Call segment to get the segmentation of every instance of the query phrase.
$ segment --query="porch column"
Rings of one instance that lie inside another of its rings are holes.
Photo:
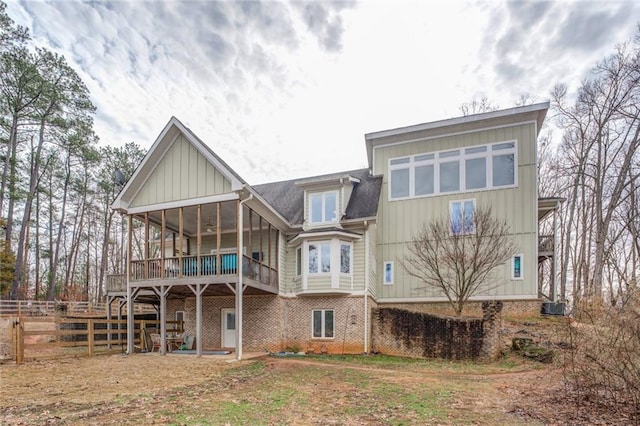
[[[202,298],[201,284],[197,284],[196,287],[196,355],[201,358],[202,352]]]
[[[248,198],[242,201],[238,201],[237,206],[237,246],[237,274],[238,274],[235,294],[236,296],[235,304],[236,310],[235,320],[236,334],[236,360],[242,360],[242,318],[243,314],[242,309],[243,281],[243,265],[244,261],[243,257],[243,203],[249,200],[251,198]],[[250,225],[248,229],[252,229]]]
[[[160,288],[160,325],[161,345],[160,352],[162,355],[166,355],[167,342],[166,339],[166,296],[168,292],[168,288],[163,285]]]
[[[131,276],[132,243],[133,215],[128,215],[128,250],[126,266],[127,270],[126,278],[127,282],[127,354],[132,355],[134,352],[134,335],[135,331],[134,329],[135,325],[134,318],[134,307],[133,305],[134,301],[133,294],[130,282]]]
[[[110,341],[112,337],[111,330],[112,330],[112,326],[111,322],[112,318],[111,309],[111,303],[113,302],[114,298],[113,296],[109,296],[107,295],[106,311],[107,325],[107,341]],[[108,349],[112,349],[112,344],[108,343]]]

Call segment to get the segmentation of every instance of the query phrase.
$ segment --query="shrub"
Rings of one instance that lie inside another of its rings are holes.
[[[638,424],[640,420],[640,291],[628,292],[626,299],[618,306],[606,306],[601,303],[584,302],[576,306],[577,320],[571,322],[568,328],[569,345],[565,355],[564,363],[565,381],[570,390],[576,397],[575,401],[579,405],[587,403],[598,404],[603,408],[624,416]]]

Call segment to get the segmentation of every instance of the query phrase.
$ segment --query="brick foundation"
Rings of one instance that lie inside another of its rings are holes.
[[[311,296],[291,298],[276,296],[244,296],[243,301],[243,350],[248,351],[264,351],[275,352],[283,350],[292,350],[317,353],[352,354],[367,352],[364,334],[365,326],[364,297]],[[221,317],[222,309],[235,307],[235,297],[204,297],[202,306],[203,318],[202,332],[203,348],[213,349],[222,347],[222,330]],[[186,333],[194,335],[196,330],[195,306],[196,300],[193,296],[184,300],[169,300],[167,304],[167,318],[173,318],[176,311],[185,311],[184,326]],[[334,338],[313,338],[312,333],[312,312],[316,309],[334,309]],[[372,299],[368,299],[368,318],[375,304]]]

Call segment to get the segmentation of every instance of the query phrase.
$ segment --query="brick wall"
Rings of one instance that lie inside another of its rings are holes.
[[[318,353],[365,353],[364,340],[365,314],[363,297],[337,297],[333,296],[315,297],[311,296],[288,298],[276,296],[244,296],[243,301],[243,351],[268,351],[275,352],[288,349]],[[235,308],[235,297],[204,297],[202,306],[203,318],[202,336],[204,349],[221,348],[221,312],[223,308]],[[312,337],[312,312],[316,309],[334,309],[334,337],[325,339]],[[167,306],[167,318],[172,319],[179,310],[185,311],[185,332],[194,335],[196,331],[195,304],[197,300],[193,297],[183,300],[169,300]],[[370,298],[368,304],[369,315],[375,304]]]
[[[364,297],[314,297],[303,297],[284,299],[283,336],[283,348],[298,348],[304,352],[341,354],[345,353],[356,354],[365,352],[364,341]],[[334,337],[325,339],[312,337],[312,311],[316,309],[334,309]]]
[[[407,310],[392,308],[380,308],[373,310],[372,321],[373,350],[390,355],[453,359],[468,359],[491,358],[496,356],[500,348],[500,338],[499,340],[501,302],[486,302],[484,308],[484,319],[441,317],[425,313],[412,312]]]

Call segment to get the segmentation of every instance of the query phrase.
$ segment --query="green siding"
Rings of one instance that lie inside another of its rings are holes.
[[[524,253],[524,280],[511,281],[510,264],[497,272],[496,279],[502,284],[488,295],[535,297],[537,293],[536,271],[537,259],[537,204],[535,146],[535,124],[526,124],[509,127],[380,147],[376,147],[374,157],[374,173],[384,175],[379,211],[379,223],[377,235],[377,253],[376,270],[382,271],[384,261],[394,261],[394,284],[382,285],[382,273],[377,274],[377,297],[381,300],[388,298],[399,298],[406,299],[438,296],[438,294],[420,290],[421,284],[405,272],[401,264],[407,253],[407,246],[421,227],[437,217],[448,216],[450,200],[475,199],[477,206],[491,206],[494,214],[507,220],[520,253]],[[517,140],[518,184],[515,188],[486,190],[395,201],[389,201],[389,177],[387,171],[389,159],[397,157],[511,140]]]
[[[192,145],[188,141],[184,136],[179,135],[159,162],[151,175],[142,186],[130,206],[135,207],[221,194],[231,192],[231,182],[227,179]]]

